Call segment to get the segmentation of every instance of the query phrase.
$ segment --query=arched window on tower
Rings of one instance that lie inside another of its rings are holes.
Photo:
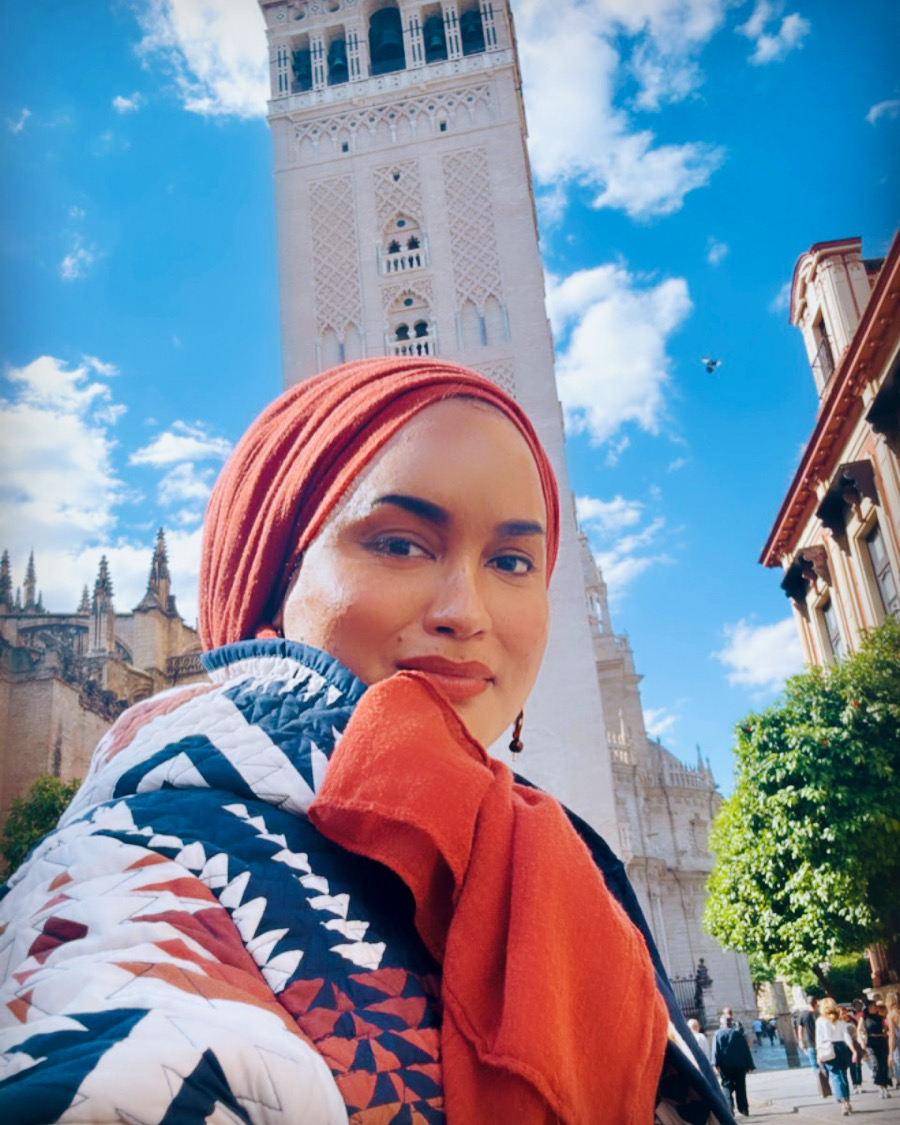
[[[448,59],[448,52],[443,13],[440,4],[434,4],[423,9],[422,15],[423,21],[423,38],[426,64]]]
[[[428,356],[436,354],[436,334],[430,316],[430,310],[427,300],[416,292],[406,291],[393,302],[388,313],[388,324],[387,341],[388,354],[399,356]]]
[[[336,29],[328,45],[327,53],[328,85],[339,85],[349,81],[349,74],[346,39],[343,28]]]
[[[462,49],[465,56],[484,52],[486,48],[484,30],[480,6],[477,0],[470,0],[462,8],[459,21]]]
[[[396,2],[383,6],[372,12],[369,22],[369,40],[370,74],[374,76],[406,69],[406,65],[400,13]]]
[[[379,272],[384,276],[418,269],[428,264],[427,257],[427,243],[418,221],[401,213],[389,222],[383,234],[382,244],[379,250]]]
[[[296,93],[308,91],[312,88],[312,62],[309,37],[305,35],[295,42],[292,54],[292,63],[293,79],[290,91]]]
[[[485,344],[493,346],[507,342],[508,336],[505,313],[501,304],[494,296],[489,296],[486,300],[484,306]]]
[[[483,320],[476,306],[472,300],[465,300],[459,314],[459,342],[460,350],[464,352],[484,346]]]

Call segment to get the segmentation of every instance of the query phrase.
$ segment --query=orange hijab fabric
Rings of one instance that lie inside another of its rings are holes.
[[[415,925],[430,952],[442,965],[443,1018],[440,1036],[447,1125],[500,1122],[521,1125],[648,1125],[652,1123],[667,1036],[667,1014],[644,941],[607,888],[589,852],[552,796],[515,783],[512,773],[471,738],[456,713],[429,681],[415,672],[403,672],[367,689],[342,736],[308,815],[325,836],[349,850],[373,858],[395,871],[412,891],[416,904]]]
[[[558,547],[558,494],[551,465],[528,419],[513,399],[488,379],[461,366],[443,362],[387,358],[360,361],[338,367],[303,382],[281,395],[254,421],[230,457],[216,483],[206,515],[200,567],[199,628],[205,650],[258,635],[274,620],[300,556],[358,475],[394,433],[423,408],[449,397],[475,397],[494,406],[515,424],[531,448],[540,476],[547,512],[547,560],[549,577]]]

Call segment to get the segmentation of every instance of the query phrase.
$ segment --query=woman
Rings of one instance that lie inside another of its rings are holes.
[[[842,1006],[839,1010],[839,1018],[846,1024],[853,1046],[849,1068],[849,1076],[853,1094],[858,1094],[862,1092],[862,1069],[861,1065],[864,1052],[859,1040],[857,1024],[851,1012]]]
[[[230,1121],[373,1125],[389,1122],[645,1123],[732,1120],[694,1051],[620,864],[592,831],[483,750],[512,725],[511,751],[521,750],[521,710],[540,666],[548,625],[547,589],[558,541],[558,502],[552,470],[531,426],[514,401],[473,372],[447,364],[381,360],[340,367],[286,392],[252,425],[222,473],[208,510],[201,565],[200,628],[212,683],[163,693],[129,710],[103,739],[71,809],[10,883],[2,909],[9,972],[5,994],[7,1073],[0,1086],[2,1120],[53,1122],[75,1105],[81,1120]],[[612,1034],[602,1012],[623,1012]]]
[[[842,1114],[847,1115],[852,1114],[847,1072],[854,1054],[854,1044],[846,1024],[840,1017],[838,1005],[832,997],[826,997],[820,1003],[815,1032],[816,1051],[819,1064],[828,1074],[838,1102],[843,1104]]]
[[[867,1003],[867,1010],[862,1022],[865,1034],[869,1065],[872,1072],[873,1082],[880,1090],[880,1098],[885,1099],[890,1097],[888,1090],[890,1079],[888,1072],[888,1036],[884,1018],[878,1011],[878,1000],[870,997]]]
[[[886,1014],[885,1021],[888,1031],[888,1043],[889,1057],[893,1073],[894,1087],[900,1086],[900,994],[896,991],[889,991],[886,996]]]

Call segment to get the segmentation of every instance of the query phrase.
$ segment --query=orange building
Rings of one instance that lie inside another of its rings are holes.
[[[900,234],[883,260],[863,260],[859,237],[815,244],[795,266],[790,299],[790,321],[802,332],[819,397],[815,426],[759,560],[764,566],[784,568],[782,587],[792,603],[807,663],[824,666],[858,649],[862,633],[880,624],[888,614],[900,616],[900,324]]]

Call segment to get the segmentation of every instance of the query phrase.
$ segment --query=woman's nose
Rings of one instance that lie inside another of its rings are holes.
[[[459,637],[471,637],[483,632],[489,627],[490,617],[479,585],[477,567],[455,566],[441,574],[439,584],[426,613],[425,627],[429,631]]]

